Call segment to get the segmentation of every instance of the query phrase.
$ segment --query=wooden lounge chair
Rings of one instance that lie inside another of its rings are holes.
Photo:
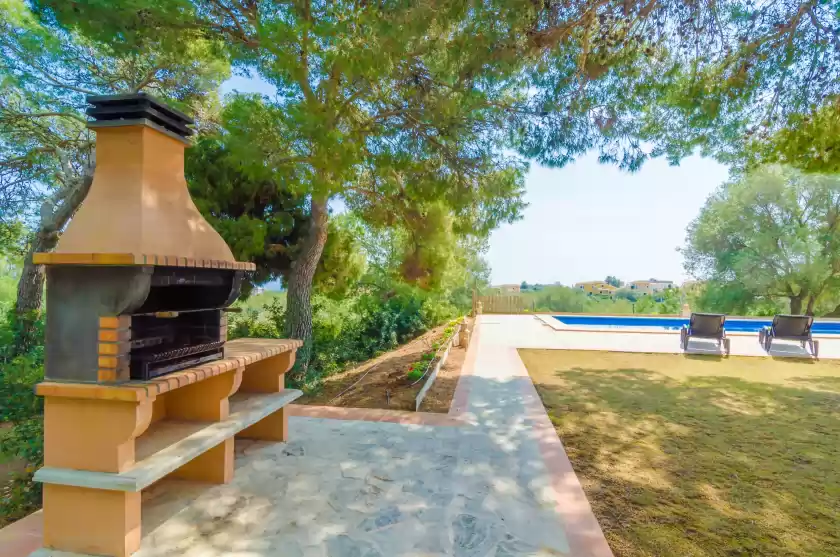
[[[812,334],[813,316],[801,315],[788,315],[780,314],[774,316],[773,321],[771,326],[762,328],[759,332],[759,340],[765,350],[769,352],[774,339],[794,340],[799,341],[802,348],[805,349],[807,342],[811,352],[814,357],[818,357],[819,342],[813,339]]]
[[[680,332],[681,348],[687,352],[689,341],[692,337],[717,340],[718,350],[723,346],[725,354],[728,355],[730,351],[730,339],[727,338],[725,332],[725,322],[726,316],[722,314],[696,313],[692,313],[689,324],[683,326]]]

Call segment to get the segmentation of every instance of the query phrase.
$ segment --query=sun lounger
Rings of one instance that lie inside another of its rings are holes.
[[[726,316],[722,314],[696,313],[692,313],[689,324],[682,327],[680,334],[681,346],[683,351],[687,351],[690,338],[697,338],[712,339],[717,341],[718,349],[724,347],[724,352],[728,355],[730,351],[730,343],[725,332],[725,322]]]
[[[818,358],[819,342],[813,339],[812,334],[813,317],[804,315],[786,315],[780,314],[775,316],[770,327],[765,327],[759,331],[759,340],[765,350],[769,352],[774,339],[778,339],[799,341],[802,348],[805,349],[807,343],[813,356]]]

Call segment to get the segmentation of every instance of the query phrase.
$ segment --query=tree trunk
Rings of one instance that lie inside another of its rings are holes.
[[[28,352],[38,341],[37,325],[40,319],[45,277],[44,265],[33,265],[32,258],[34,253],[52,250],[56,246],[58,234],[43,234],[43,229],[39,229],[34,235],[25,259],[18,285],[14,316],[14,322],[15,334],[12,349],[12,357]]]
[[[790,296],[790,313],[794,315],[800,315],[802,312],[802,306],[803,298],[801,294],[797,296]]]
[[[814,314],[814,308],[816,300],[816,296],[809,296],[808,299],[806,308],[805,313],[805,315],[813,316]]]
[[[305,380],[312,349],[312,319],[311,296],[313,279],[327,239],[328,225],[327,199],[313,199],[311,203],[311,219],[310,226],[298,253],[291,265],[288,283],[285,319],[285,335],[290,338],[303,340],[304,345],[297,353],[296,364],[290,375],[292,380],[299,384]]]
[[[34,253],[50,251],[54,249],[64,228],[80,206],[86,196],[92,182],[93,165],[87,169],[86,174],[77,178],[72,186],[60,191],[42,204],[39,226],[32,238],[18,285],[14,316],[15,337],[11,349],[12,358],[25,353],[39,341],[38,324],[40,319],[45,277],[44,266],[33,264],[32,259]]]

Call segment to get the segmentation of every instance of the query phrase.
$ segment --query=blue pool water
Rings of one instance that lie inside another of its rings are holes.
[[[580,326],[598,328],[644,328],[672,330],[677,330],[688,324],[689,318],[663,317],[605,316],[562,315],[553,317],[565,325],[576,327]],[[757,332],[762,328],[771,324],[772,319],[747,319],[727,318],[725,325],[726,330],[730,332]],[[824,321],[816,320],[812,328],[813,334],[840,334],[840,321]]]

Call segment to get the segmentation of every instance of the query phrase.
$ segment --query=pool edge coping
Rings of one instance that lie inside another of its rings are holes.
[[[561,332],[601,333],[624,334],[641,334],[664,335],[680,335],[680,330],[671,330],[655,331],[635,329],[629,327],[625,329],[592,327],[584,329],[571,326],[566,326],[559,321],[556,317],[563,317],[563,314],[534,314],[535,318],[556,331]],[[748,337],[757,337],[758,332],[731,331],[726,333],[727,336]],[[820,339],[835,340],[840,339],[840,333],[834,334],[823,334],[813,334],[813,338]],[[615,317],[626,318],[633,316],[628,316],[599,314],[598,317]],[[646,318],[659,318],[656,316],[643,316]],[[586,316],[586,314],[573,314],[576,316]],[[666,316],[669,318],[681,317],[679,316]],[[740,319],[750,319],[748,318],[737,318]],[[759,318],[751,318],[757,320]]]

